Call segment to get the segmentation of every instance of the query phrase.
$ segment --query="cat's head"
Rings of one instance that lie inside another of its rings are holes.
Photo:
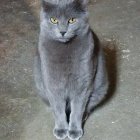
[[[43,0],[42,4],[41,21],[41,26],[47,31],[47,35],[50,39],[55,40],[62,42],[66,42],[79,35],[82,35],[88,27],[88,17],[87,4],[87,0],[51,0],[53,1],[47,0]]]

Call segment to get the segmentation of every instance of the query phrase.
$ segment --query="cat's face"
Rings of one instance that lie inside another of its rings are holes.
[[[42,24],[47,30],[47,31],[49,38],[62,42],[66,42],[70,40],[76,36],[81,35],[84,31],[87,25],[87,10],[86,5],[82,2],[85,0],[72,0],[71,2],[67,3],[68,2],[63,3],[62,1],[57,4],[52,4],[45,1],[43,3],[43,12],[42,10],[43,18],[40,20],[42,20]]]

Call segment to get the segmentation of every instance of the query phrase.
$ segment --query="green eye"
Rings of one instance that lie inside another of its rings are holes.
[[[50,20],[53,24],[58,24],[58,20],[54,17],[51,17]]]
[[[71,24],[72,24],[76,22],[76,18],[71,18],[67,21]]]

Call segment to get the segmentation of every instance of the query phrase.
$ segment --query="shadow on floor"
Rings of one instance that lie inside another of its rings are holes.
[[[104,49],[106,62],[106,66],[108,75],[109,83],[109,87],[108,92],[105,98],[101,103],[99,106],[99,107],[105,104],[111,100],[115,94],[116,89],[117,85],[118,70],[117,65],[118,64],[117,59],[117,43],[113,40],[110,42],[103,42],[103,44],[102,44]]]
[[[117,68],[118,70],[117,66],[118,62],[116,61],[118,61],[117,56],[117,44],[115,40],[113,39],[108,40],[110,41],[103,41],[99,44],[99,41],[96,35],[93,32],[94,37],[95,35],[94,41],[95,39],[95,45],[100,45],[101,45],[101,46],[103,49],[105,56],[106,67],[108,76],[109,84],[108,91],[106,95],[106,96],[102,102],[93,109],[93,111],[99,107],[103,106],[104,105],[110,101],[113,97],[115,94],[115,90],[116,90],[118,73]]]

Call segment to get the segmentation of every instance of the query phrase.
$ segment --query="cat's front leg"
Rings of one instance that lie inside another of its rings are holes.
[[[51,106],[54,114],[55,122],[55,126],[53,132],[54,136],[58,139],[65,139],[67,137],[68,131],[68,126],[65,110],[65,105],[66,107],[65,102],[65,101],[58,98],[56,99],[54,96],[55,100],[54,98],[52,102],[51,100]]]
[[[82,97],[78,97],[80,96],[76,97],[71,101],[71,112],[70,116],[69,129],[68,136],[70,140],[78,140],[82,137],[83,133],[82,125],[82,121],[85,110],[86,104],[87,103],[86,99],[85,99]]]

